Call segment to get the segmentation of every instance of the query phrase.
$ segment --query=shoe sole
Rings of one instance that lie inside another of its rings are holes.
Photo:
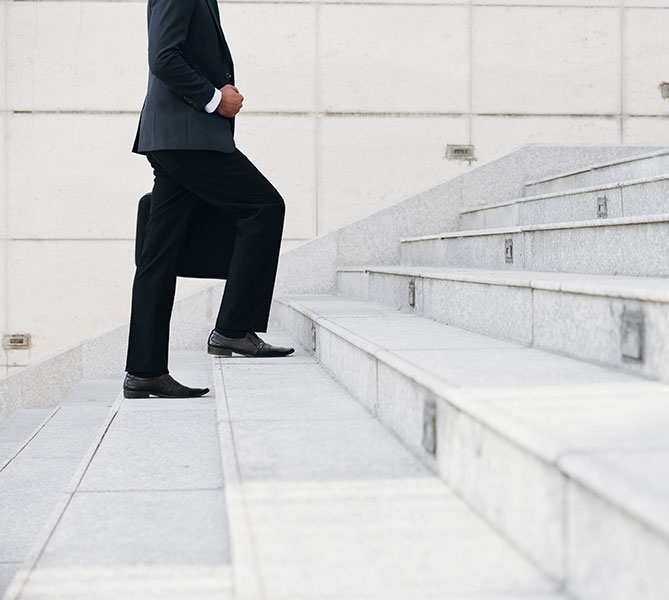
[[[231,357],[233,353],[233,350],[229,349],[221,348],[213,346],[208,346],[208,354],[209,354],[221,357]],[[238,351],[234,351],[237,354],[248,357],[256,358],[265,358],[280,357],[287,356],[294,353],[294,349],[288,352],[281,354],[276,354],[267,356],[263,356],[257,357],[256,355],[244,353]]]
[[[149,392],[141,391],[137,391],[123,390],[124,398],[134,399],[141,398],[149,398],[152,394]],[[182,398],[186,399],[200,397],[208,393],[210,390],[199,395],[189,396],[170,396],[166,395],[154,394],[152,395],[161,398]]]

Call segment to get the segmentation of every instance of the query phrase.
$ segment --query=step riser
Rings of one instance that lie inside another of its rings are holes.
[[[669,223],[650,223],[644,224],[556,229],[488,235],[457,237],[401,242],[401,263],[407,266],[438,266],[503,270],[519,270],[662,277],[669,275],[669,264],[666,259],[669,254]],[[508,239],[512,241],[512,262],[507,262],[506,247]]]
[[[339,272],[339,293],[348,297],[375,302],[435,319],[446,324],[581,359],[608,365],[630,373],[669,382],[669,305],[653,302],[646,302],[506,285],[493,285],[463,281],[455,281],[379,273]],[[640,362],[622,356],[622,330],[623,312],[643,314],[643,358]],[[415,292],[415,307],[409,304],[409,286],[413,279]]]
[[[539,183],[525,185],[525,196],[542,194],[595,185],[606,184],[669,173],[669,155],[662,155],[587,171]]]
[[[664,538],[641,526],[632,518],[587,490],[563,473],[555,461],[541,458],[513,441],[477,415],[476,405],[464,408],[456,390],[449,390],[433,381],[421,381],[419,375],[411,376],[397,370],[387,353],[364,349],[326,320],[320,319],[315,322],[298,310],[275,301],[274,314],[285,328],[311,347],[311,336],[305,337],[304,332],[316,328],[316,355],[326,369],[336,378],[387,427],[396,434],[411,451],[439,474],[450,487],[543,570],[557,580],[566,582],[567,589],[586,600],[629,600],[623,583],[628,572],[622,568],[630,547],[649,549],[634,574],[648,583],[646,600],[661,597],[663,583],[654,569],[669,558],[669,549]],[[437,402],[437,456],[426,453],[422,444],[424,402],[427,398]],[[600,534],[567,524],[590,524],[592,516],[605,514],[602,532],[625,532],[625,548],[620,543],[600,544]],[[612,573],[609,568],[610,564],[621,565],[621,570]]]
[[[461,227],[464,230],[495,228],[581,221],[602,218],[611,218],[649,215],[669,212],[669,180],[662,180],[630,186],[580,193],[520,202],[500,207],[483,208],[474,212],[463,213]],[[600,217],[598,213],[599,200],[606,197],[606,217]]]

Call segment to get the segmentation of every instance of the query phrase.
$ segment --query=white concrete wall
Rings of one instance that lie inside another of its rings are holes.
[[[669,80],[669,0],[427,0],[253,1],[237,0],[220,3],[223,25],[235,60],[237,84],[247,100],[236,125],[236,143],[280,189],[288,205],[284,242],[286,248],[336,228],[464,171],[469,165],[443,158],[447,144],[474,143],[478,160],[489,160],[526,143],[666,144],[669,139],[669,101],[661,99],[657,84]],[[145,1],[98,1],[2,0],[0,58],[5,66],[0,82],[3,143],[0,149],[1,226],[0,322],[3,333],[33,333],[34,347],[29,353],[2,354],[0,364],[24,364],[128,319],[133,271],[133,241],[137,198],[152,186],[147,160],[129,152],[146,86]],[[197,280],[180,280],[180,295],[204,284]]]

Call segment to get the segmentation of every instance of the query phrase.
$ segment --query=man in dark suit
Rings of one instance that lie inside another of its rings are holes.
[[[169,327],[176,285],[176,264],[184,242],[185,227],[195,202],[201,199],[215,206],[236,221],[236,232],[225,289],[214,329],[209,336],[208,353],[229,357],[233,352],[249,356],[284,356],[293,352],[293,348],[276,347],[264,342],[255,332],[266,331],[275,279],[286,205],[280,194],[234,143],[234,117],[242,107],[243,97],[234,85],[233,61],[221,28],[217,0],[148,0],[148,37],[149,83],[132,152],[146,155],[154,171],[154,185],[144,244],[134,278],[124,393],[125,397],[195,397],[207,393],[209,388],[189,388],[172,379],[167,367]]]

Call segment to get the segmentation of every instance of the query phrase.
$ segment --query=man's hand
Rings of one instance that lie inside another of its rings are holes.
[[[243,97],[235,86],[230,84],[227,84],[220,89],[221,93],[221,99],[216,110],[217,113],[225,117],[232,118],[240,111],[243,101]]]

